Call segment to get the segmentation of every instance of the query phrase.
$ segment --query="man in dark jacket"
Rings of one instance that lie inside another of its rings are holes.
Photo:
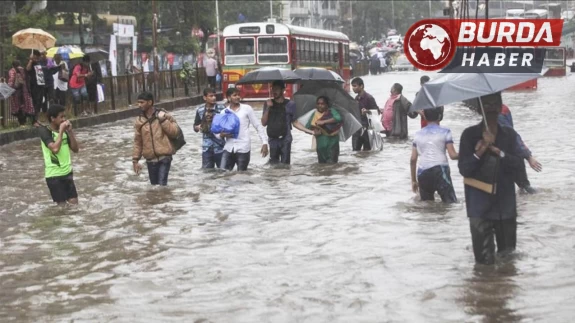
[[[355,133],[352,138],[352,145],[353,151],[362,151],[360,150],[368,151],[372,149],[369,138],[368,132],[369,124],[369,120],[367,115],[373,112],[369,110],[374,110],[379,114],[379,108],[372,95],[371,95],[364,90],[364,83],[362,79],[356,76],[351,83],[353,92],[357,94],[355,98],[358,102],[358,108],[360,109],[362,128]]]
[[[486,130],[484,122],[466,129],[461,136],[459,154],[459,170],[462,176],[466,179],[465,194],[467,214],[469,218],[473,249],[476,262],[482,264],[493,264],[495,259],[495,248],[494,235],[497,242],[497,252],[502,255],[512,252],[516,246],[516,221],[517,213],[515,187],[513,174],[520,166],[522,162],[521,151],[517,139],[517,134],[513,129],[498,125],[498,117],[502,107],[501,93],[481,97],[485,113],[486,123],[490,129]],[[489,193],[466,181],[480,178],[485,183],[484,174],[494,174],[492,181],[496,188],[494,194]],[[486,169],[487,161],[497,160],[499,166],[490,170]]]
[[[407,120],[408,112],[412,104],[409,100],[402,95],[403,86],[398,83],[394,83],[390,91],[390,98],[387,100],[383,109],[382,122],[385,129],[386,136],[402,139],[406,139],[408,136],[408,124]],[[410,118],[416,118],[417,114],[413,115],[409,114]]]

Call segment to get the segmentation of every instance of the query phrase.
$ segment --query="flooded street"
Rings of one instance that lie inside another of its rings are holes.
[[[131,160],[133,119],[77,131],[81,151],[72,160],[81,205],[63,210],[52,204],[45,180],[39,138],[0,147],[0,173],[2,192],[0,203],[0,322],[441,322],[572,322],[575,312],[575,214],[574,143],[568,131],[575,122],[573,106],[575,74],[560,78],[540,78],[537,92],[504,93],[504,102],[510,107],[518,131],[545,169],[540,175],[529,169],[530,182],[541,191],[535,196],[518,195],[518,248],[515,259],[489,269],[475,268],[468,222],[466,217],[462,180],[455,162],[451,162],[453,180],[460,203],[449,207],[418,202],[411,191],[409,167],[411,141],[386,141],[382,153],[352,153],[351,140],[341,145],[340,165],[318,166],[309,135],[294,130],[291,169],[272,169],[259,154],[260,141],[252,127],[252,162],[248,173],[205,172],[201,170],[201,136],[192,131],[195,108],[174,112],[188,143],[174,158],[167,190],[150,187],[146,171],[138,177],[133,174]],[[394,82],[402,83],[406,97],[413,101],[422,73],[415,72],[363,77],[367,88],[382,108]],[[457,149],[461,132],[481,119],[461,105],[447,106],[442,124],[452,129]],[[409,120],[410,138],[419,129],[419,119]]]

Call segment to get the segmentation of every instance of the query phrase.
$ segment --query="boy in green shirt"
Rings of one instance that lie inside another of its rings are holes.
[[[64,107],[53,103],[48,110],[48,120],[51,124],[39,128],[42,149],[45,165],[45,176],[47,184],[54,202],[62,205],[67,203],[74,204],[78,204],[78,197],[75,185],[73,179],[73,173],[71,155],[70,151],[77,153],[79,149],[75,135],[73,131],[71,122],[66,120]]]

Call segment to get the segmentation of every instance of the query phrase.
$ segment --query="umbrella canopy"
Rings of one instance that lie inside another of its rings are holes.
[[[54,46],[56,42],[56,38],[50,34],[40,29],[30,28],[16,32],[12,37],[12,44],[17,47],[22,49],[41,50],[45,50]]]
[[[76,46],[62,46],[60,47],[56,47],[50,48],[47,52],[47,57],[49,58],[53,58],[56,54],[60,54],[63,60],[69,60],[79,58],[83,58],[84,54],[80,48]]]
[[[294,96],[294,101],[296,105],[296,115],[301,123],[305,125],[315,110],[317,97],[322,96],[328,97],[330,101],[330,107],[335,108],[342,116],[344,122],[339,134],[340,136],[340,141],[345,141],[349,138],[362,127],[360,114],[357,101],[352,98],[340,85],[332,82],[314,82],[305,84]]]
[[[236,84],[260,84],[271,83],[278,80],[284,81],[286,83],[295,83],[302,79],[291,70],[287,69],[271,67],[266,67],[254,70],[253,70],[244,75]]]
[[[511,73],[507,74],[501,73],[446,73],[424,84],[418,93],[409,112],[412,112],[442,106],[452,103],[496,93],[518,84],[540,77],[544,74],[544,70],[540,73]]]
[[[92,62],[98,62],[104,60],[108,60],[109,58],[109,53],[106,51],[99,49],[86,49],[85,54],[89,55],[91,63]]]
[[[340,83],[344,83],[344,81],[340,75],[332,71],[326,69],[320,68],[300,68],[293,71],[300,77],[302,81],[327,81]]]

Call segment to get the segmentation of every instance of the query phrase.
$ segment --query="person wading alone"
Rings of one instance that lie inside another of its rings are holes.
[[[270,152],[270,163],[275,164],[280,163],[289,165],[291,160],[291,148],[292,140],[291,129],[292,125],[296,128],[311,135],[314,132],[306,128],[296,119],[296,107],[294,102],[284,98],[285,84],[281,81],[274,81],[272,85],[272,90],[273,100],[269,100],[265,103],[261,120],[262,125],[267,128],[268,141]]]
[[[47,112],[49,125],[40,127],[39,132],[41,140],[41,144],[45,165],[45,178],[53,200],[60,205],[67,204],[78,204],[78,196],[73,178],[73,172],[71,155],[70,151],[78,154],[79,148],[78,143],[72,128],[71,122],[66,120],[65,113],[65,109],[62,105],[52,104]]]
[[[368,151],[372,149],[370,144],[368,131],[369,125],[369,120],[367,115],[373,113],[369,110],[376,110],[380,115],[379,109],[372,95],[364,91],[364,81],[358,77],[352,80],[352,86],[353,92],[357,94],[356,98],[361,115],[362,128],[352,135],[352,146],[354,151],[359,151],[361,150]]]
[[[453,203],[457,202],[457,198],[453,186],[450,174],[450,167],[445,152],[447,151],[452,160],[458,159],[458,155],[454,148],[452,136],[450,129],[439,126],[439,119],[442,112],[441,108],[430,109],[424,110],[424,116],[428,123],[426,127],[416,133],[413,143],[411,162],[411,171],[412,189],[415,194],[418,190],[423,201],[429,200],[433,201],[436,190],[444,203]],[[416,167],[419,155],[421,158],[416,173]]]
[[[203,91],[205,104],[202,105],[197,109],[194,124],[194,132],[201,132],[203,137],[202,144],[202,168],[212,168],[216,167],[220,168],[221,164],[221,160],[225,143],[224,139],[218,139],[211,131],[211,126],[214,115],[222,112],[225,108],[225,106],[217,103],[216,91],[212,88],[208,88]]]
[[[135,131],[133,153],[133,168],[135,173],[139,174],[142,167],[139,162],[143,155],[146,161],[151,185],[157,185],[166,186],[168,181],[168,176],[173,155],[175,150],[170,139],[176,138],[179,134],[180,130],[174,118],[169,114],[162,110],[155,109],[154,104],[154,98],[152,94],[148,92],[143,92],[138,97],[138,104],[143,114],[138,116],[134,124]]]
[[[471,185],[465,185],[465,195],[467,214],[469,218],[473,249],[476,262],[482,264],[493,264],[495,260],[495,238],[497,242],[497,254],[505,255],[516,249],[517,214],[516,196],[514,178],[516,170],[520,168],[523,161],[521,148],[518,143],[517,134],[513,129],[498,125],[498,117],[502,108],[502,101],[500,92],[481,98],[485,115],[485,120],[489,129],[485,127],[484,122],[465,129],[461,136],[458,168],[463,177],[472,179],[480,173],[495,174],[494,179],[496,190],[493,194]],[[486,165],[490,165],[493,159],[499,164],[492,170],[485,170]]]

